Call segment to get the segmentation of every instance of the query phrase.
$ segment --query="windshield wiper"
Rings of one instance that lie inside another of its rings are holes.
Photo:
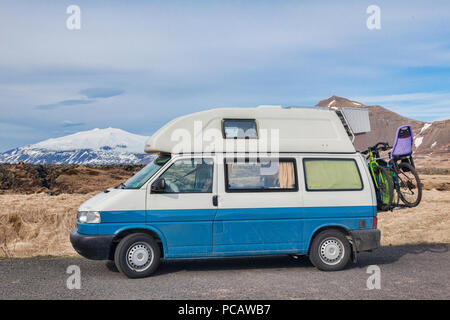
[[[118,188],[125,189],[126,187],[127,186],[123,183],[121,183],[121,184],[113,188],[118,189]]]

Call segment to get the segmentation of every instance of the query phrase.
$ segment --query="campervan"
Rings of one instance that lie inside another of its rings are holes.
[[[154,155],[152,161],[127,181],[116,187],[110,188],[88,200],[78,208],[77,228],[70,233],[71,244],[79,254],[89,259],[112,260],[120,271],[128,277],[135,278],[148,276],[156,270],[161,260],[271,255],[306,255],[319,270],[330,271],[343,269],[350,261],[356,261],[358,252],[372,250],[380,246],[380,232],[377,228],[377,204],[374,186],[364,158],[353,146],[351,132],[344,113],[320,108],[284,108],[277,106],[262,106],[253,108],[226,108],[209,110],[182,116],[169,122],[150,137],[145,146],[145,151]]]

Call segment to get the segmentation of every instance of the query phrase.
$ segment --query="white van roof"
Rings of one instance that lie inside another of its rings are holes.
[[[145,147],[145,152],[152,153],[185,153],[190,152],[194,153],[209,152],[231,152],[230,149],[241,152],[256,152],[253,148],[254,143],[260,143],[264,140],[269,141],[268,146],[260,146],[258,150],[270,152],[304,152],[339,153],[354,153],[355,149],[341,121],[334,111],[311,107],[299,108],[282,108],[278,106],[262,106],[254,108],[225,108],[213,109],[181,116],[167,123],[149,138]],[[246,119],[255,121],[258,133],[257,139],[226,139],[224,135],[224,120],[236,119],[241,120]],[[184,146],[182,152],[179,148],[182,141]]]

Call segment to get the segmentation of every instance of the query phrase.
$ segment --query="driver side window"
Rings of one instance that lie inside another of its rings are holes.
[[[176,161],[159,177],[165,180],[165,188],[164,193],[212,193],[213,173],[213,159],[208,159],[194,158],[192,159],[184,159]]]

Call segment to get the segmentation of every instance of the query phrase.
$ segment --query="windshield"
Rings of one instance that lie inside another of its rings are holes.
[[[120,186],[125,189],[138,189],[150,179],[170,158],[170,155],[160,155],[147,165],[138,172],[128,180],[124,183]]]

